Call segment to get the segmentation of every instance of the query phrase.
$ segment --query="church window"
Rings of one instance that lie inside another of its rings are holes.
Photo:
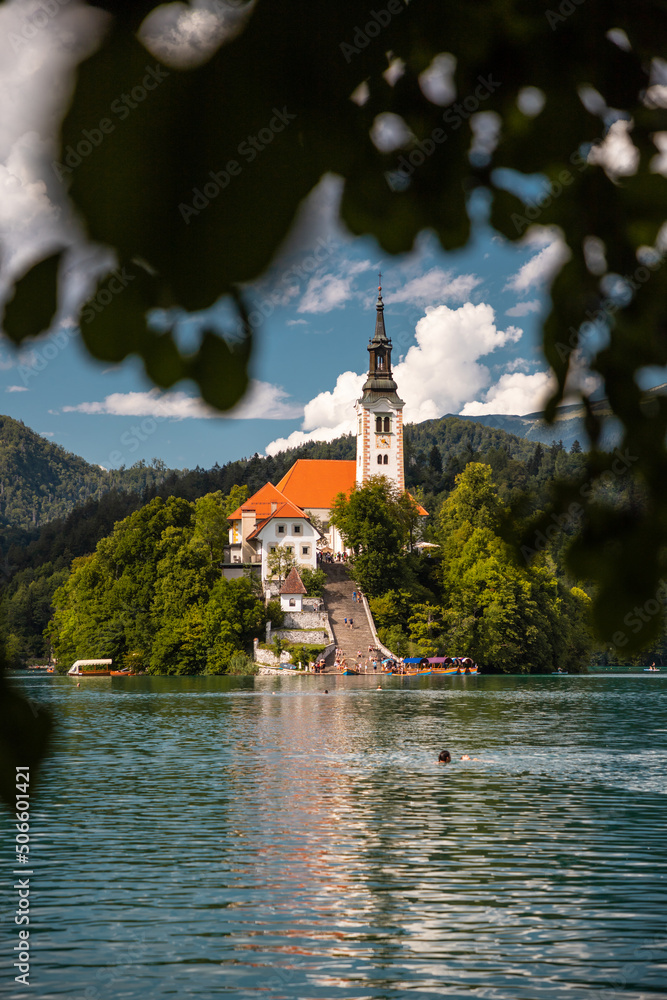
[[[384,465],[388,465],[388,456],[386,453],[384,456],[383,463]]]
[[[389,433],[390,431],[390,419],[387,415],[384,418],[384,433]]]
[[[376,418],[376,432],[381,433],[382,433],[382,417],[378,416]]]
[[[382,457],[383,456],[379,455],[377,457],[377,464],[380,465],[382,464]]]
[[[295,607],[296,605],[296,601],[294,598],[290,598],[289,601],[289,606],[291,607]]]
[[[384,359],[382,355],[378,355],[377,358],[376,365],[376,369],[379,370],[383,370],[384,364]]]

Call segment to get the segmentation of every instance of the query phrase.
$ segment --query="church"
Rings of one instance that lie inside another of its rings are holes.
[[[356,403],[356,459],[352,461],[336,460],[298,460],[275,487],[269,482],[230,515],[229,543],[226,556],[226,564],[261,564],[262,581],[268,580],[268,556],[279,546],[283,546],[295,559],[298,566],[317,569],[317,551],[327,550],[334,554],[344,552],[345,546],[336,528],[329,523],[330,510],[337,493],[349,493],[355,485],[362,486],[374,475],[383,475],[401,490],[405,490],[403,438],[403,402],[399,397],[391,366],[392,343],[386,334],[381,286],[379,284],[374,335],[368,344],[369,368],[361,396]]]

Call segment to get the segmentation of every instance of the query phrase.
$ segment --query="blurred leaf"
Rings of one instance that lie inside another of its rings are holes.
[[[18,345],[28,337],[35,337],[49,328],[57,310],[57,280],[62,250],[44,259],[30,269],[16,284],[13,296],[7,303],[5,307],[3,325],[5,334]]]
[[[43,706],[36,706],[10,685],[0,667],[0,797],[11,811],[15,812],[16,798],[16,767],[27,767],[30,772],[30,791],[34,793],[38,769],[46,754],[53,728],[53,722],[50,714]]]

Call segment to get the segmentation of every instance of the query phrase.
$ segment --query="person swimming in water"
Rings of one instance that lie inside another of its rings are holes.
[[[447,763],[451,762],[451,756],[448,750],[444,750],[439,753],[438,762]]]

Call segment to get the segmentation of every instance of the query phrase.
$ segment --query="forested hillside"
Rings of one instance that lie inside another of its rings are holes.
[[[40,436],[22,423],[6,416],[0,416],[0,529],[29,529],[66,516],[75,508],[92,499],[98,499],[110,490],[117,489],[141,493],[148,487],[162,481],[166,470],[163,463],[158,461],[149,466],[142,462],[129,469],[107,471],[82,459]]]

